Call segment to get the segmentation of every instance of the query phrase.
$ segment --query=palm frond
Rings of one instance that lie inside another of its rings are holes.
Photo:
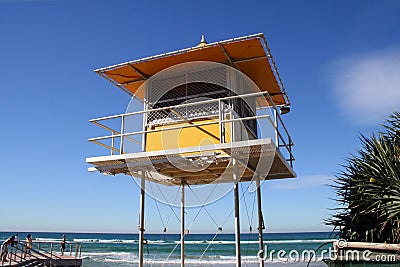
[[[340,229],[340,236],[349,240],[381,242],[399,242],[400,238],[400,117],[400,112],[394,112],[386,121],[383,127],[385,131],[368,137],[363,135],[360,135],[361,149],[347,159],[342,171],[340,171],[336,177],[335,184],[330,186],[336,193],[336,201],[339,207],[333,210],[334,212],[329,219],[325,220],[326,224],[335,226]]]

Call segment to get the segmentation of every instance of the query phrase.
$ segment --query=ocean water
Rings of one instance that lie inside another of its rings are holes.
[[[309,266],[318,267],[327,266],[321,259],[330,256],[322,251],[330,249],[334,240],[334,234],[327,232],[303,232],[301,233],[267,233],[263,235],[266,247],[266,266],[307,266],[311,254],[312,256]],[[103,267],[108,266],[125,267],[138,265],[138,234],[76,233],[66,233],[68,242],[78,242],[82,244],[83,267]],[[186,266],[235,266],[235,238],[233,234],[190,234],[185,237]],[[145,259],[145,266],[180,266],[180,234],[146,234],[145,238],[149,241],[144,245]],[[254,234],[241,234],[241,241],[242,266],[258,266],[258,258],[257,254],[259,250],[258,235]],[[34,242],[44,241],[60,242],[63,233],[38,233],[32,233]],[[22,232],[0,232],[0,242],[14,234],[19,234],[20,239],[24,240],[27,234]],[[54,245],[54,250],[59,252],[59,245]],[[47,246],[42,242],[41,248]],[[69,245],[66,250],[69,254]]]

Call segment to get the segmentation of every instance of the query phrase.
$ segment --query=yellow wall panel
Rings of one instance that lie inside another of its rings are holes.
[[[190,123],[184,122],[174,124],[155,126],[152,130],[164,129],[162,131],[147,133],[146,136],[146,151],[154,151],[190,147],[202,146],[220,143],[220,137],[218,119],[207,119],[203,120],[198,120]],[[226,123],[225,129],[225,142],[230,142],[230,135],[229,137],[230,129],[228,123]],[[174,128],[188,125],[195,125],[192,127],[169,130],[167,128]],[[208,123],[215,122],[215,124],[201,125],[200,124]]]

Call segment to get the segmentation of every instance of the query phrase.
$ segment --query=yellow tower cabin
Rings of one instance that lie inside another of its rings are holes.
[[[145,180],[169,186],[182,186],[181,213],[181,267],[185,262],[184,243],[185,231],[184,226],[185,186],[210,184],[231,183],[234,192],[237,267],[241,265],[240,242],[238,182],[256,181],[259,216],[260,249],[263,249],[260,181],[264,180],[296,177],[293,167],[292,140],[281,116],[290,111],[290,102],[263,33],[208,44],[203,36],[199,45],[189,48],[114,65],[96,70],[96,72],[133,98],[125,114],[103,117],[89,121],[106,130],[109,134],[88,140],[109,150],[108,155],[87,158],[86,162],[93,166],[88,169],[110,175],[125,174],[141,179],[141,194],[139,238],[139,266],[143,266]],[[138,110],[138,105],[144,109]],[[260,265],[264,265],[261,258]]]

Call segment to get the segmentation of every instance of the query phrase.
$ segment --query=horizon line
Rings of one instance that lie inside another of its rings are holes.
[[[0,230],[0,233],[55,233],[76,234],[121,234],[132,235],[139,234],[139,232],[88,232],[80,231],[76,232],[68,231],[39,231],[35,230],[31,231],[21,230]],[[299,233],[335,233],[339,231],[328,231],[318,230],[314,230],[312,231],[290,231],[286,232],[278,231],[267,232],[263,232],[263,234],[278,234]],[[151,232],[146,234],[166,234],[164,235],[173,234],[180,234],[180,232],[172,232],[168,233],[160,232]],[[189,235],[194,234],[216,234],[213,232],[196,232],[192,233],[187,234]],[[241,236],[243,234],[258,234],[258,230],[253,232],[241,232]],[[233,232],[222,232],[218,234],[236,234]]]

